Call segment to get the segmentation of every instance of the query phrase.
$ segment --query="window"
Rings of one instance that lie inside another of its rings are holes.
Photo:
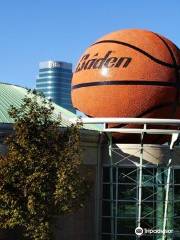
[[[138,167],[105,166],[103,167],[102,180],[102,233],[102,240],[111,239],[118,239],[122,240],[138,239],[134,232],[137,225],[138,215],[138,211],[139,171]],[[143,168],[142,173],[142,190],[141,213],[141,227],[149,229],[163,229],[163,223],[165,205],[168,170],[164,167],[151,167],[153,166]],[[168,199],[167,222],[168,229],[174,230],[174,235],[170,234],[168,235],[169,239],[175,239],[177,240],[180,235],[180,169],[174,169],[172,168],[170,176],[170,182]],[[143,236],[143,240],[156,240],[158,236],[157,234],[152,235]],[[161,239],[162,235],[158,237]],[[112,175],[112,181],[110,180]]]

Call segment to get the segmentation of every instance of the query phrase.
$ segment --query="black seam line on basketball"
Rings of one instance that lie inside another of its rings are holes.
[[[177,83],[173,82],[167,82],[151,81],[131,80],[123,80],[117,81],[114,80],[110,81],[104,81],[90,82],[77,84],[72,86],[72,90],[74,90],[80,88],[90,87],[101,86],[121,85],[129,85],[148,86],[154,86],[171,87],[178,88],[180,87]]]
[[[170,106],[174,104],[174,102],[165,102],[167,103],[163,103],[152,107],[148,109],[142,113],[137,116],[135,116],[135,118],[139,118],[143,117],[148,114],[154,111],[165,107]],[[127,124],[121,124],[117,126],[122,127],[129,125]]]
[[[176,58],[175,57],[173,52],[168,44],[162,37],[155,33],[153,34],[156,35],[164,44],[168,50],[170,54],[174,64],[177,66]],[[174,107],[174,117],[176,116],[177,106],[179,99],[179,90],[177,87],[176,92],[176,94],[173,109]],[[177,68],[175,68],[176,83],[178,83],[179,77],[179,72]]]
[[[167,42],[159,35],[153,32],[152,33],[160,39],[164,44],[168,50],[171,56],[173,63],[176,67],[175,68],[176,82],[178,82],[179,78],[179,73],[177,67],[178,66],[176,60],[176,59],[173,52]]]
[[[180,69],[180,65],[175,65],[167,63],[156,58],[145,51],[135,46],[125,42],[113,40],[103,40],[98,42],[97,42],[91,45],[91,46],[103,43],[113,43],[123,45],[131,48],[143,54],[155,62],[162,65],[167,67]]]

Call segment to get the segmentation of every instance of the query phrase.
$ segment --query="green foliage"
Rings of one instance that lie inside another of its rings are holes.
[[[55,215],[69,213],[83,206],[89,188],[87,183],[80,173],[80,133],[79,131],[80,125],[73,125],[60,131],[61,123],[60,117],[54,118],[53,112],[54,110],[52,103],[47,100],[34,91],[30,91],[24,99],[20,108],[11,107],[9,114],[14,120],[14,132],[6,141],[8,148],[7,156],[0,156],[0,229],[21,229],[24,239],[39,240],[46,240],[53,239],[51,228],[52,220]]]

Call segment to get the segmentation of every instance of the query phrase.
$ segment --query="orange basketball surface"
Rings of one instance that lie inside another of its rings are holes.
[[[180,118],[179,96],[180,78],[180,52],[177,46],[166,38],[158,34],[145,30],[131,29],[129,30],[124,30],[111,33],[99,39],[87,49],[80,59],[73,74],[72,85],[72,100],[73,106],[83,112],[87,115],[93,117],[141,117],[164,118]]]

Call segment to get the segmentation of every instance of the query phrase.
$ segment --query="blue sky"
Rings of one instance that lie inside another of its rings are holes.
[[[75,65],[79,57],[88,46],[98,38],[110,32],[122,29],[131,28],[139,28],[148,29],[159,33],[167,37],[173,41],[180,47],[180,0],[153,0],[149,1],[143,0],[91,0],[87,1],[83,0],[13,0],[1,1],[0,12],[0,81],[5,82],[12,83],[32,88],[35,87],[35,82],[38,71],[38,65],[39,61],[48,60],[59,60],[71,62]]]

